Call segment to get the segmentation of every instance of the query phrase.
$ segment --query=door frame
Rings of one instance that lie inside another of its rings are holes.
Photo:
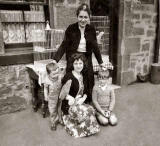
[[[115,84],[119,81],[116,80],[118,80],[117,76],[118,68],[118,39],[119,35],[118,31],[119,23],[119,12],[120,0],[111,0],[110,8],[109,12],[110,12],[109,18],[110,16],[110,37],[109,41],[110,39],[109,48],[109,56],[110,60],[114,67],[114,70],[112,72],[113,83]]]

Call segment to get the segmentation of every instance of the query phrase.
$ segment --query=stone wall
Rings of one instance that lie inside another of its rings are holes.
[[[0,21],[0,54],[4,54],[5,50],[4,52],[4,47],[3,36],[2,23]]]
[[[157,21],[157,17],[156,4],[137,4],[130,0],[121,0],[120,15],[119,20],[120,24],[119,24],[122,29],[120,29],[121,38],[119,41],[119,49],[118,60],[120,61],[118,65],[119,70],[118,73],[119,78],[120,76],[119,83],[122,84],[128,84],[136,80],[136,77],[138,73],[144,74],[148,74],[150,70],[150,66],[153,61],[154,49],[156,33]]]
[[[30,83],[28,74],[26,70],[25,65],[13,65],[11,66],[0,66],[0,95],[0,100],[5,99],[8,97],[12,97],[15,96],[19,97],[24,98],[29,102],[31,101],[31,92],[29,86],[30,88]]]

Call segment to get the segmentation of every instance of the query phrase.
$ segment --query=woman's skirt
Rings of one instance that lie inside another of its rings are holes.
[[[95,111],[92,106],[85,104],[81,105],[78,105],[70,107],[69,111],[69,115],[65,115],[63,116],[63,120],[65,127],[66,131],[72,136],[77,137],[75,138],[89,136],[98,133],[100,130],[100,128],[96,119],[95,115]]]

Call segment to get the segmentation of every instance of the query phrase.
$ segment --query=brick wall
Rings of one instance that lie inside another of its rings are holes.
[[[119,64],[119,69],[118,73],[120,78],[119,83],[122,84],[127,84],[136,80],[136,76],[138,73],[147,74],[149,73],[150,69],[150,65],[153,61],[154,49],[156,33],[157,21],[157,17],[156,4],[141,4],[139,5],[131,2],[131,0],[121,0],[121,9],[120,7],[122,17],[119,18],[119,22],[123,24],[123,28],[119,23],[121,29],[120,30],[122,35],[121,36],[119,48],[119,52],[118,57],[120,61]]]
[[[30,86],[29,77],[27,72],[25,68],[25,65],[14,65],[10,66],[0,66],[0,75],[1,73],[0,80],[0,91],[1,97],[0,95],[0,100],[2,99],[6,99],[7,97],[11,97],[15,96],[19,97],[24,98],[29,102],[31,101],[31,97]]]

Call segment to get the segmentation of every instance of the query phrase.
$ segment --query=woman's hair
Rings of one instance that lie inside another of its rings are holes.
[[[48,74],[50,74],[52,70],[53,71],[57,69],[57,63],[51,62],[53,63],[50,63],[46,65],[46,70]]]
[[[79,60],[79,59],[83,61],[84,65],[83,69],[84,71],[85,65],[86,60],[84,55],[79,53],[76,53],[72,55],[69,62],[70,62],[70,65],[69,70],[72,71],[74,69],[73,66],[75,60]]]
[[[90,18],[91,12],[88,5],[86,3],[82,3],[84,4],[81,4],[78,8],[76,12],[77,18],[81,10],[82,11],[86,11],[88,14]]]

